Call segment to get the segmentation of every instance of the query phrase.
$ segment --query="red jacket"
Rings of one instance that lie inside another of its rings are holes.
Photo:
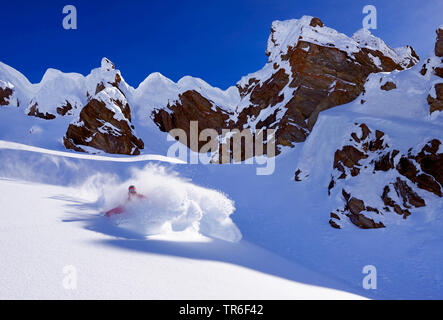
[[[124,207],[127,203],[136,199],[138,200],[141,199],[145,199],[147,198],[143,195],[141,194],[137,194],[131,198],[131,196],[128,196],[128,197],[125,204],[123,205],[121,205],[106,212],[105,215],[108,217],[112,216],[110,215],[120,214],[124,212]],[[137,198],[134,198],[135,197]]]

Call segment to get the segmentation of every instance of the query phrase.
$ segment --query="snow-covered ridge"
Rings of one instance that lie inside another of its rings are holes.
[[[223,106],[224,110],[234,111],[242,100],[236,87],[232,86],[224,90],[212,86],[201,79],[189,76],[185,76],[176,83],[157,72],[150,74],[135,88],[125,82],[120,72],[109,59],[103,57],[100,67],[93,70],[86,76],[76,73],[66,73],[53,69],[48,69],[39,83],[31,84],[26,77],[14,69],[0,62],[0,80],[9,81],[16,87],[17,97],[20,101],[20,105],[28,107],[37,102],[39,111],[56,115],[56,108],[68,102],[76,109],[86,104],[88,96],[94,95],[98,83],[113,83],[117,74],[121,79],[119,88],[124,94],[135,114],[143,119],[156,108],[163,108],[170,103],[177,101],[182,93],[189,90],[195,90],[218,106]],[[411,57],[411,48],[407,47],[395,49],[390,48],[384,41],[374,36],[366,29],[359,30],[351,37],[321,24],[312,23],[314,17],[306,15],[298,19],[294,19],[282,21],[273,21],[266,51],[270,61],[278,61],[282,66],[281,56],[287,53],[288,47],[295,47],[300,40],[328,47],[334,47],[346,52],[351,56],[363,48],[380,51],[395,62],[406,67],[406,58]],[[262,75],[267,76],[273,69],[267,65],[263,69],[253,74],[257,76]],[[240,80],[237,84],[241,86],[252,74]]]
[[[179,100],[179,95],[189,90],[195,90],[218,106],[223,106],[224,108],[233,110],[238,104],[240,100],[240,96],[236,87],[232,86],[224,90],[210,85],[202,79],[189,76],[184,76],[176,83],[158,72],[154,72],[147,77],[133,92],[133,102],[136,107],[136,113],[142,117],[150,114],[156,108],[162,108]]]
[[[153,109],[163,107],[176,101],[182,93],[188,90],[195,90],[215,104],[232,111],[241,103],[241,98],[236,87],[232,86],[224,90],[212,86],[201,79],[189,76],[184,76],[176,83],[157,72],[150,74],[135,88],[125,82],[120,72],[109,59],[103,57],[100,67],[93,70],[86,76],[76,73],[67,73],[51,68],[47,70],[39,83],[31,84],[25,76],[16,70],[0,62],[0,80],[11,82],[16,87],[17,97],[20,101],[20,105],[29,107],[31,103],[38,103],[38,108],[43,113],[47,112],[56,115],[56,108],[68,101],[75,108],[86,104],[88,97],[94,94],[98,83],[113,83],[117,74],[122,79],[119,86],[135,113],[141,116],[151,113]],[[311,25],[313,17],[306,15],[299,19],[280,21],[273,21],[266,51],[270,61],[279,61],[282,65],[281,56],[286,53],[289,47],[295,47],[299,40],[325,46],[331,46],[347,52],[350,56],[364,48],[380,51],[395,62],[406,67],[406,58],[411,57],[411,47],[392,49],[382,40],[374,36],[366,29],[359,30],[351,37],[326,26]],[[273,70],[265,65],[263,72],[259,71],[253,75],[267,74]],[[250,78],[251,74],[239,80],[238,85],[244,85],[244,80]]]
[[[225,90],[210,85],[202,79],[189,76],[185,76],[176,83],[157,72],[150,74],[135,88],[125,82],[119,70],[115,70],[111,61],[104,57],[100,67],[94,69],[86,76],[76,73],[67,73],[51,68],[47,70],[39,83],[32,84],[23,74],[0,61],[0,79],[5,85],[8,83],[15,87],[20,104],[27,107],[24,112],[29,111],[28,107],[37,102],[39,111],[57,115],[56,108],[70,102],[74,109],[84,106],[88,102],[88,97],[94,95],[97,85],[101,83],[113,83],[117,74],[120,78],[119,88],[124,93],[129,103],[136,113],[140,115],[150,114],[154,108],[164,107],[170,102],[176,101],[180,94],[188,90],[195,90],[203,95],[216,104],[228,108],[233,108],[238,104],[240,97],[234,85]]]
[[[47,155],[51,155],[61,157],[80,159],[99,161],[122,162],[137,162],[154,161],[158,161],[176,164],[183,164],[184,162],[176,158],[172,158],[160,155],[151,154],[147,154],[135,156],[115,156],[113,157],[104,155],[86,154],[59,151],[36,147],[23,144],[0,140],[0,149],[4,149],[25,151],[38,153]]]
[[[409,63],[408,59],[409,59],[415,55],[410,46],[401,47],[397,48],[391,48],[381,39],[372,35],[368,29],[362,28],[353,34],[352,39],[358,43],[360,47],[382,52],[384,56],[391,58],[394,62],[401,65],[402,67],[407,68]]]
[[[347,36],[346,35],[326,26],[309,26],[314,17],[305,15],[301,18],[282,21],[273,21],[271,28],[271,35],[269,36],[267,48],[266,52],[269,56],[269,60],[274,60],[283,54],[287,53],[288,47],[295,47],[300,39],[301,40],[324,46],[326,46],[332,43],[338,48],[347,52],[356,52],[360,49],[358,43]]]
[[[154,141],[158,135],[158,127],[167,132],[176,125],[173,120],[166,120],[174,111],[174,107],[196,108],[188,114],[197,115],[201,106],[195,105],[208,101],[211,105],[211,121],[222,127],[228,121],[242,128],[249,128],[254,131],[256,126],[270,121],[270,117],[275,113],[277,118],[266,126],[279,126],[284,116],[291,117],[288,106],[297,89],[289,85],[299,81],[309,82],[309,79],[299,79],[293,73],[294,61],[284,57],[289,48],[295,48],[299,41],[303,41],[303,50],[321,60],[321,54],[309,49],[309,44],[313,43],[325,47],[326,51],[338,49],[346,52],[346,63],[357,65],[362,61],[354,58],[359,52],[365,61],[369,57],[373,63],[368,62],[367,72],[392,71],[389,58],[393,60],[395,67],[399,70],[409,67],[415,63],[412,48],[391,49],[381,40],[371,35],[369,31],[360,30],[351,37],[327,27],[317,18],[304,16],[300,19],[273,22],[267,48],[269,60],[261,70],[241,78],[236,85],[223,90],[212,86],[202,79],[186,76],[175,82],[156,72],[151,74],[136,87],[132,87],[124,79],[121,73],[109,59],[103,57],[100,67],[94,69],[86,76],[76,73],[66,73],[53,69],[48,69],[40,82],[32,85],[19,71],[0,63],[0,80],[13,85],[13,94],[6,104],[20,106],[19,112],[47,120],[55,120],[60,129],[57,133],[57,138],[64,137],[64,146],[78,151],[85,151],[81,146],[92,146],[110,153],[131,153],[140,151],[129,148],[118,148],[114,146],[130,143],[116,133],[123,131],[127,133],[127,137],[139,139],[138,149],[143,149],[143,141]],[[292,131],[290,140],[295,139],[300,143],[307,134],[307,129],[315,123],[316,112],[312,112],[312,106],[304,105],[301,109],[306,109]],[[332,96],[329,108],[342,103],[333,93],[338,82],[331,80],[329,92]],[[255,115],[248,115],[249,107],[258,107],[262,108]],[[349,85],[348,80],[341,79],[337,92]],[[327,89],[314,86],[307,88],[315,93],[322,92]],[[109,111],[115,115],[103,121],[99,118]],[[286,83],[275,92],[273,82]],[[104,123],[113,119],[118,121],[111,126]],[[104,109],[98,112],[96,108],[105,103]],[[108,143],[118,136],[119,143]],[[98,127],[95,118],[105,125]],[[321,77],[321,71],[311,70]],[[155,117],[160,111],[164,112],[161,117]],[[127,122],[121,125],[126,128],[119,128],[119,122]],[[103,134],[94,139],[96,132]],[[66,124],[68,120],[70,125],[66,132]],[[317,95],[318,104],[322,98]],[[308,101],[304,97],[299,101]],[[230,120],[224,120],[227,114]],[[167,126],[160,124],[164,120]],[[364,48],[369,49],[362,54]],[[111,130],[114,126],[119,130]],[[273,79],[276,74],[279,79]],[[190,119],[180,119],[185,122]],[[275,102],[283,96],[281,101]]]
[[[301,18],[282,21],[273,21],[266,52],[269,57],[269,61],[274,61],[279,60],[279,57],[287,53],[289,47],[295,47],[299,41],[309,42],[315,44],[323,46],[331,46],[345,52],[350,56],[364,48],[381,51],[383,55],[389,57],[395,62],[402,65],[407,58],[411,57],[412,52],[410,47],[404,47],[396,49],[392,49],[382,40],[372,35],[370,31],[366,29],[360,29],[351,37],[339,32],[334,29],[311,22],[315,18],[311,16],[304,16]]]

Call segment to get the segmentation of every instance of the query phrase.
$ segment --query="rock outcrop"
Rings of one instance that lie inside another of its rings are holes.
[[[218,146],[212,157],[213,162],[241,161],[254,155],[268,154],[267,145],[273,154],[278,154],[285,147],[293,147],[295,143],[304,141],[311,132],[320,112],[352,101],[363,92],[365,81],[370,73],[409,69],[419,60],[411,46],[393,50],[381,40],[373,36],[366,30],[361,30],[349,37],[325,26],[320,19],[304,15],[300,20],[273,21],[266,51],[269,60],[262,69],[244,77],[235,85],[224,91],[210,86],[202,80],[185,76],[177,84],[155,72],[135,89],[126,84],[112,63],[104,57],[102,67],[92,71],[88,76],[48,69],[40,83],[32,85],[22,74],[3,64],[0,65],[0,81],[11,83],[12,87],[0,86],[0,105],[19,105],[19,99],[27,115],[54,121],[62,117],[70,117],[74,119],[66,132],[65,147],[87,151],[85,147],[97,148],[107,153],[138,153],[142,145],[135,135],[131,115],[131,108],[137,112],[137,121],[153,122],[164,132],[182,128],[190,136],[190,121],[198,121],[198,135],[206,129],[215,129],[218,135]],[[263,148],[252,147],[252,152],[242,139],[242,130],[248,131],[254,138],[264,136]],[[205,143],[200,141],[192,146],[189,139],[183,143],[198,152]],[[117,139],[121,143],[130,143],[124,147],[116,147],[120,143],[113,142],[118,137],[127,137]],[[105,109],[111,110],[117,122],[113,121]],[[232,131],[229,136],[223,136],[223,128]],[[232,151],[239,147],[242,152],[239,156]],[[438,103],[432,101],[433,109],[440,108]],[[266,137],[267,129],[272,129],[274,133]],[[224,153],[223,146],[227,146],[228,152]],[[93,116],[101,121],[92,121]]]
[[[10,83],[2,80],[0,80],[0,106],[6,106],[10,105],[12,97],[13,97],[14,90],[14,86]]]
[[[31,104],[29,108],[28,115],[28,116],[32,116],[47,120],[51,120],[56,118],[56,116],[50,113],[46,112],[41,112],[38,107],[38,103],[36,102],[32,102],[31,100]]]
[[[295,172],[294,180],[300,183],[311,180],[318,185],[328,181],[325,175],[330,177],[326,189],[335,210],[328,216],[330,226],[335,229],[342,229],[350,225],[366,229],[388,228],[411,216],[421,217],[439,213],[439,202],[443,194],[443,154],[441,122],[441,115],[443,96],[442,68],[443,62],[441,49],[443,32],[441,27],[437,32],[437,40],[434,55],[426,59],[418,71],[424,77],[417,77],[417,69],[403,72],[369,76],[361,95],[360,101],[347,105],[345,111],[323,115],[312,139],[303,147],[302,158]],[[432,116],[425,115],[426,100],[422,96],[426,89],[430,90],[427,98]],[[323,171],[326,162],[331,169],[322,174],[317,173]],[[324,166],[309,163],[318,161]],[[325,153],[330,157],[328,161],[324,159]]]
[[[103,57],[100,68],[93,69],[89,75],[85,76],[75,73],[66,73],[53,69],[48,69],[39,83],[32,84],[22,74],[10,67],[0,62],[0,106],[22,106],[22,112],[28,116],[34,117],[58,123],[50,126],[65,128],[63,140],[66,148],[84,152],[101,152],[132,155],[139,154],[144,147],[143,141],[136,136],[131,112],[130,103],[134,89],[128,85],[110,60]],[[58,142],[61,137],[54,137]],[[34,132],[31,127],[30,132]],[[68,127],[64,127],[68,123]]]
[[[33,85],[29,88],[22,88],[23,94],[30,99],[24,102],[25,112],[27,115],[49,120],[53,120],[59,117],[72,116],[76,116],[81,108],[87,103],[86,99],[87,83],[92,81],[89,76],[85,77],[79,74],[71,73],[64,73],[58,70],[52,69],[48,69],[45,73],[40,83]]]
[[[91,147],[112,154],[120,154],[135,155],[140,154],[140,149],[144,148],[144,142],[135,136],[128,120],[126,119],[119,119],[115,117],[119,112],[114,110],[119,105],[115,105],[111,108],[104,102],[98,99],[93,99],[81,110],[79,118],[79,122],[75,123],[69,125],[64,141],[66,149],[73,149],[77,151],[86,152],[84,146]]]
[[[73,110],[73,107],[69,101],[66,101],[66,104],[56,108],[57,114],[64,116],[68,114],[68,115],[72,115],[71,110]]]
[[[436,111],[443,111],[443,82],[435,84],[432,90],[432,94],[429,94],[427,98],[428,103],[430,107],[430,112],[431,114]]]
[[[345,201],[345,206],[342,212],[348,217],[353,224],[362,229],[366,229],[385,228],[384,224],[381,222],[376,222],[370,218],[361,213],[367,211],[373,211],[379,213],[378,210],[368,206],[366,206],[363,200],[353,197],[343,189],[342,194]]]
[[[122,80],[120,73],[116,71],[114,65],[104,57],[101,69],[95,71],[95,76],[101,80],[95,86],[95,91],[93,95],[88,91],[89,102],[81,109],[78,119],[69,125],[64,140],[64,144],[67,149],[72,149],[78,151],[85,152],[87,147],[89,147],[113,154],[120,154],[135,155],[140,154],[140,149],[144,149],[144,142],[135,136],[134,127],[131,123],[131,111],[124,91],[119,87]],[[61,113],[67,109],[60,110]]]
[[[381,179],[374,176],[378,174],[385,174],[391,177],[389,182],[377,192],[382,202],[382,206],[368,206],[363,199],[351,196],[352,190],[348,193],[343,188],[342,192],[344,203],[344,210],[337,209],[335,216],[330,218],[338,220],[335,217],[346,216],[355,225],[363,229],[386,227],[382,222],[376,222],[373,218],[369,218],[366,214],[384,215],[392,211],[400,215],[405,219],[411,214],[411,208],[418,208],[426,206],[425,200],[419,195],[418,190],[431,193],[439,197],[443,197],[443,154],[440,149],[441,142],[437,139],[433,139],[424,144],[422,148],[415,151],[413,147],[405,154],[388,145],[385,133],[381,131],[372,129],[365,124],[356,124],[356,130],[350,134],[352,144],[346,145],[335,151],[332,177],[327,190],[330,195],[332,190],[338,186],[338,181],[344,179],[348,180],[363,174],[367,176],[372,173],[373,179]],[[368,188],[373,189],[371,180],[367,178]],[[336,228],[335,224],[340,226],[337,220],[332,227]]]
[[[209,128],[216,129],[219,133],[223,129],[248,129],[252,132],[263,129],[274,129],[278,155],[283,146],[291,146],[306,139],[315,124],[319,112],[352,101],[361,94],[367,77],[370,73],[403,70],[413,66],[419,58],[410,46],[400,50],[392,50],[381,40],[373,36],[366,30],[360,30],[351,38],[325,26],[318,18],[305,16],[298,20],[276,21],[272,24],[266,53],[269,57],[268,62],[262,70],[244,77],[236,85],[240,97],[235,108],[218,105],[204,96],[204,92],[200,92],[189,90],[179,95],[178,99],[161,108],[157,108],[154,112],[153,119],[161,130],[167,132],[172,129],[179,128],[184,130],[189,134],[189,121],[199,121],[199,131]]]
[[[395,83],[391,81],[388,81],[380,87],[382,90],[389,91],[395,89],[396,89],[396,85]]]
[[[194,90],[189,90],[179,95],[179,99],[173,104],[167,106],[168,111],[164,109],[161,109],[155,112],[153,118],[154,122],[158,125],[161,131],[168,132],[173,129],[179,128],[184,130],[188,133],[190,132],[190,121],[198,121],[199,132],[205,129],[216,129],[219,134],[221,134],[221,128],[230,128],[234,125],[229,122],[230,114],[222,109],[222,107],[214,105],[213,103]],[[199,148],[205,142],[200,142]],[[187,144],[191,147],[189,140]],[[189,133],[187,138],[191,137]]]
[[[437,36],[435,47],[435,55],[432,59],[428,59],[428,62],[423,65],[423,70],[427,71],[428,65],[432,68],[433,73],[440,78],[443,78],[443,25],[436,30]],[[434,83],[427,97],[427,101],[430,107],[429,111],[432,115],[432,113],[438,111],[443,111],[443,79]]]

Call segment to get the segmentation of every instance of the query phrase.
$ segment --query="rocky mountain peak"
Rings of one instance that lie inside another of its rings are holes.
[[[103,57],[101,61],[101,69],[106,71],[115,70],[115,66],[110,60],[105,57]]]
[[[418,62],[419,58],[411,47],[392,49],[383,41],[366,30],[360,30],[350,37],[324,25],[320,19],[310,16],[304,16],[299,19],[273,22],[267,46],[268,63],[260,70],[243,77],[236,85],[239,95],[238,99],[229,99],[225,91],[225,101],[236,101],[236,106],[232,107],[225,104],[215,103],[195,80],[175,100],[169,100],[167,106],[154,111],[154,121],[163,132],[178,128],[188,131],[189,121],[197,121],[204,125],[200,129],[213,128],[220,132],[222,128],[235,129],[249,129],[253,132],[263,129],[276,129],[277,154],[283,146],[294,146],[294,143],[304,141],[312,129],[320,112],[333,107],[350,102],[359,96],[364,88],[364,84],[369,74],[379,72],[388,72],[410,68]]]
[[[286,54],[289,48],[295,47],[300,40],[308,42],[323,44],[334,42],[334,40],[343,40],[348,37],[343,34],[339,33],[335,30],[324,26],[323,22],[319,18],[305,15],[299,19],[294,19],[281,21],[277,20],[272,23],[271,28],[271,32],[268,41],[266,53],[269,57],[269,61],[279,60],[279,57]]]
[[[135,137],[135,126],[132,122],[134,109],[139,121],[154,122],[161,131],[168,132],[176,127],[188,131],[190,121],[199,121],[199,131],[210,128],[220,132],[224,129],[248,129],[254,132],[264,129],[274,129],[277,146],[277,154],[285,147],[293,147],[295,143],[304,141],[310,133],[321,111],[355,100],[363,91],[367,77],[372,73],[402,70],[412,67],[419,59],[411,47],[393,49],[366,30],[359,30],[351,37],[326,26],[318,17],[304,16],[299,19],[273,21],[267,47],[268,61],[262,69],[243,77],[236,85],[223,90],[211,86],[203,80],[185,76],[176,83],[157,73],[151,74],[135,89],[128,85],[109,58],[101,59],[101,65],[85,77],[79,74],[49,70],[40,84],[27,84],[23,77],[0,65],[0,80],[9,81],[13,87],[3,89],[4,103],[12,101],[23,103],[27,114],[48,120],[71,115],[72,121],[65,138],[65,147],[86,151],[88,146],[108,152],[134,154],[142,148],[142,144]],[[92,137],[101,136],[103,131],[116,135],[120,130],[130,137],[125,148],[116,147],[117,143],[109,144],[95,141]],[[80,132],[72,129],[79,126],[86,126],[89,130]],[[109,124],[118,130],[105,130],[102,126]],[[92,112],[93,107],[104,112]],[[92,120],[101,116],[101,121]]]
[[[144,149],[144,144],[142,140],[136,137],[134,127],[132,124],[132,115],[127,95],[130,90],[128,86],[121,76],[120,71],[115,70],[115,66],[108,58],[102,58],[101,67],[93,70],[86,80],[87,86],[91,88],[87,90],[88,101],[86,105],[82,108],[77,118],[74,119],[69,126],[64,139],[64,144],[66,148],[82,152],[90,151],[94,149],[100,150],[109,153],[135,155],[140,153],[140,149]],[[90,90],[95,87],[95,90]]]

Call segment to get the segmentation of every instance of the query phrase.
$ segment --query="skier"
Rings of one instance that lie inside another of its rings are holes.
[[[131,185],[128,189],[128,200],[126,201],[132,201],[136,199],[145,199],[146,197],[144,195],[140,194],[137,193],[135,186]]]
[[[128,189],[128,197],[126,201],[125,205],[121,205],[117,207],[106,212],[105,215],[108,217],[112,216],[110,215],[120,214],[124,212],[124,207],[128,202],[141,199],[145,199],[146,198],[144,195],[140,194],[137,193],[135,186],[131,185]]]

